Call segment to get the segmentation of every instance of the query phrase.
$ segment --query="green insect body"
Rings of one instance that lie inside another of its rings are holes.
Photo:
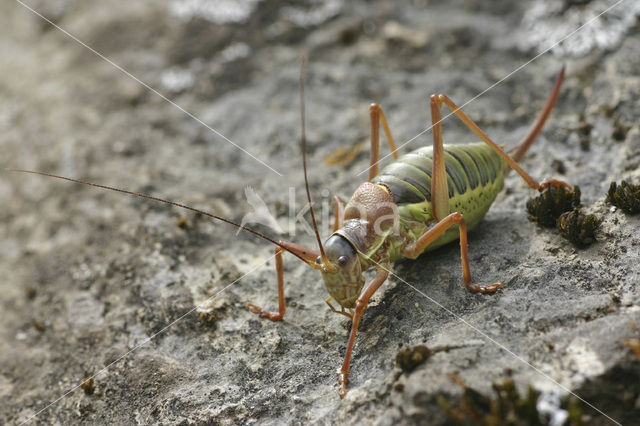
[[[335,301],[345,308],[353,309],[364,285],[362,272],[381,262],[391,262],[407,256],[405,250],[438,221],[433,215],[431,197],[431,179],[433,164],[433,147],[423,147],[403,156],[386,167],[369,183],[362,185],[355,193],[345,211],[345,222],[342,228],[336,230],[332,236],[341,237],[355,248],[352,264],[323,275],[326,288]],[[484,142],[461,145],[444,145],[446,177],[448,184],[449,212],[459,212],[464,218],[468,229],[475,227],[483,218],[503,186],[505,177],[509,169],[507,163]],[[378,211],[351,213],[348,208],[352,204],[365,204],[365,211],[370,201],[371,194],[382,191],[389,195],[395,211],[387,214],[397,225],[382,232],[372,232],[370,222],[383,214]],[[459,238],[460,232],[458,225],[454,225],[447,229],[442,236],[428,246],[425,251],[430,251]],[[330,248],[332,244],[331,237],[326,243]]]

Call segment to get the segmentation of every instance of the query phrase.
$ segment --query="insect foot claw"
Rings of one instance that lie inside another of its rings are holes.
[[[268,318],[272,321],[280,321],[284,316],[278,312],[270,312],[266,311],[259,307],[249,302],[244,305],[248,307],[251,312],[264,318]]]
[[[339,386],[338,394],[342,400],[348,392],[347,387],[348,379],[344,373],[340,373],[338,382]]]
[[[489,285],[480,285],[473,283],[467,285],[468,288],[471,292],[476,293],[484,293],[482,294],[492,293],[496,292],[498,289],[504,287],[504,285],[500,283],[496,283]]]
[[[539,192],[542,192],[547,189],[551,186],[562,187],[566,188],[569,192],[573,192],[573,190],[572,186],[565,182],[560,180],[552,179],[545,179],[540,185]]]

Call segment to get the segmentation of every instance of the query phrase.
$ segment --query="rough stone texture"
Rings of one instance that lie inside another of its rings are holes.
[[[637,5],[626,0],[601,22],[532,62],[464,108],[494,139],[513,145],[522,137],[540,109],[563,62],[569,71],[558,105],[523,166],[536,177],[558,177],[581,186],[585,210],[604,219],[595,244],[579,251],[556,234],[527,221],[524,205],[531,193],[515,173],[469,242],[472,273],[479,283],[502,281],[506,287],[493,296],[472,295],[462,286],[458,247],[453,244],[415,260],[395,264],[396,277],[383,287],[365,315],[354,353],[349,395],[340,401],[335,386],[350,323],[327,309],[320,275],[285,255],[288,310],[284,321],[275,323],[255,317],[242,305],[249,300],[266,307],[277,307],[271,246],[226,225],[148,201],[40,177],[2,173],[0,185],[0,424],[19,424],[39,412],[36,423],[192,424],[339,422],[439,424],[447,418],[436,402],[439,394],[455,402],[463,390],[448,377],[455,372],[468,385],[490,396],[490,385],[510,375],[521,390],[530,384],[546,393],[563,392],[551,378],[623,424],[639,417],[640,363],[621,342],[636,335],[629,322],[639,320],[640,218],[613,211],[603,200],[611,180],[640,180],[640,49]],[[329,202],[328,193],[348,197],[362,180],[368,163],[367,148],[348,165],[326,166],[322,160],[339,149],[366,142],[369,133],[367,103],[381,101],[399,144],[422,132],[427,123],[427,95],[443,91],[462,105],[613,2],[597,1],[349,2],[337,0],[300,5],[286,1],[244,2],[34,0],[28,4],[283,174],[277,175],[15,2],[0,3],[0,165],[53,172],[177,200],[238,220],[250,210],[243,189],[251,185],[287,229],[289,186],[296,187],[297,213],[304,197],[299,144],[299,56],[308,53],[307,98],[310,185],[318,205]],[[407,376],[393,361],[401,346],[453,347],[436,354]],[[474,136],[451,117],[443,130],[446,142],[474,141]],[[94,394],[70,389],[97,372]],[[586,421],[599,425],[610,421],[582,403]],[[296,241],[314,247],[314,239],[298,227]],[[428,131],[403,149],[431,143]],[[194,311],[194,307],[217,293],[215,300]],[[178,227],[178,217],[186,218],[189,226]]]

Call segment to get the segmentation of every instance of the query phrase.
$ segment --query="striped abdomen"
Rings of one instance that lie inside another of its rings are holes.
[[[483,143],[476,143],[463,145],[444,145],[446,171],[450,198],[492,183],[497,179],[503,177],[506,164],[490,147]],[[390,189],[395,202],[399,205],[418,203],[431,200],[431,177],[433,164],[432,157],[432,146],[418,149],[402,157],[386,167],[373,179],[372,183],[384,184]]]
[[[498,193],[502,189],[505,173],[508,169],[506,163],[484,142],[459,145],[444,145],[445,162],[449,193],[450,211],[463,213],[469,230],[476,225],[484,216]],[[434,220],[431,213],[431,177],[433,164],[432,146],[421,148],[403,156],[383,169],[371,182],[381,184],[389,189],[395,202],[400,208],[400,214],[407,220],[427,223]],[[457,238],[457,230],[451,230],[433,246],[438,246]]]

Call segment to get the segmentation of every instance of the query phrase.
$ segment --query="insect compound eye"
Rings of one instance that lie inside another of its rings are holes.
[[[352,245],[343,237],[339,235],[333,235],[325,242],[325,250],[329,261],[341,267],[345,267],[353,260],[356,255],[356,252]]]
[[[316,259],[316,264],[320,264],[318,265],[322,264],[322,260],[321,256],[318,256]]]

